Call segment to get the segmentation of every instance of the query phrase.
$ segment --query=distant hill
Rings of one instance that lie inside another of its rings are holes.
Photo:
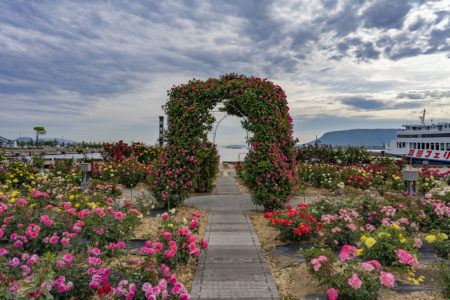
[[[370,147],[381,147],[385,144],[389,144],[392,139],[395,139],[397,130],[398,131],[402,129],[353,129],[349,130],[334,131],[328,132],[318,139],[320,144],[323,144],[337,146],[345,146],[349,145],[356,146],[360,146],[362,145]],[[312,141],[306,144],[314,144],[316,141]]]
[[[31,140],[33,140],[33,138],[29,137],[21,137],[14,139],[18,142],[21,142],[22,141],[26,143],[30,141]]]

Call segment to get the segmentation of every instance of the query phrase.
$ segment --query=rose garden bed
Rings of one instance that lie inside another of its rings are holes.
[[[147,213],[151,210],[152,201],[123,198],[115,201],[120,192],[114,186],[107,183],[99,183],[83,191],[77,184],[79,174],[73,172],[40,174],[25,164],[13,164],[5,171],[6,179],[0,189],[0,215],[3,221],[0,231],[0,298],[23,299],[51,298],[60,299],[90,299],[99,297],[120,299],[147,298],[188,299],[197,257],[208,244],[202,240],[207,212],[185,207],[181,207],[157,217],[143,216],[140,210]]]
[[[332,290],[333,283],[340,288],[340,293],[348,293],[345,297],[369,299],[373,296],[359,296],[365,288],[371,295],[379,294],[384,299],[443,299],[446,288],[448,294],[448,259],[435,257],[434,252],[443,257],[448,249],[448,238],[446,234],[449,206],[439,200],[425,199],[417,200],[418,208],[410,203],[404,207],[389,206],[393,199],[365,195],[358,198],[366,205],[360,210],[354,201],[344,197],[329,199],[318,197],[315,202],[321,205],[311,204],[311,208],[302,207],[294,212],[294,208],[287,209],[285,213],[275,213],[249,212],[252,221],[282,298],[289,299],[327,299],[326,289],[331,293],[329,299],[335,299]],[[368,272],[362,269],[361,263],[375,258],[383,262],[380,270]],[[321,258],[325,262],[310,260],[320,254],[320,250],[311,250],[313,243],[325,250],[330,246],[335,250],[328,252],[329,258]],[[355,245],[355,249],[362,249],[362,254],[353,258],[349,257],[340,258],[349,243]],[[408,249],[412,253],[419,253],[418,260],[405,258],[412,257],[407,251],[397,251],[395,247]],[[376,292],[373,287],[366,286],[370,282],[384,288]],[[393,244],[392,251],[379,245],[387,243]],[[445,216],[435,215],[437,204],[441,207],[437,214],[443,212]],[[419,214],[423,218],[416,224],[411,225]],[[393,252],[390,258],[376,253]],[[320,223],[320,232],[314,231],[313,226]],[[316,218],[311,217],[315,222],[305,218],[308,212]],[[370,200],[380,204],[372,207],[368,206]],[[395,202],[405,203],[398,194]],[[338,209],[332,210],[335,202],[340,203]],[[292,202],[300,202],[305,198],[301,196]],[[383,241],[387,235],[392,235],[389,240]],[[441,220],[439,226],[433,219]],[[315,271],[311,262],[317,263]],[[306,214],[299,218],[299,212]],[[370,214],[378,210],[378,215]],[[379,281],[383,273],[383,280],[391,281]],[[307,250],[299,253],[300,248]],[[423,242],[423,247],[416,248]],[[388,290],[385,285],[393,287]],[[349,283],[356,284],[353,288]]]

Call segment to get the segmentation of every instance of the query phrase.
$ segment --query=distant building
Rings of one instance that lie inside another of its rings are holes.
[[[0,137],[0,146],[3,147],[9,147],[11,143],[11,141],[3,137]]]

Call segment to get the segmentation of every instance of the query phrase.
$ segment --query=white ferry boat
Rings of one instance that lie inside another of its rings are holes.
[[[397,138],[389,143],[386,148],[386,153],[393,156],[401,157],[405,156],[414,160],[427,160],[450,165],[450,123],[447,122],[425,124],[425,109],[422,116],[420,116],[420,123],[411,125],[407,124],[401,126],[406,128],[397,132]]]

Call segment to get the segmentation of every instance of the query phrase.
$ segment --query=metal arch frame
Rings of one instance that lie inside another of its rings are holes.
[[[223,120],[229,116],[231,116],[228,114],[223,117],[217,123],[213,132],[213,144],[215,144],[215,140],[218,127]],[[246,118],[243,113],[232,104],[228,103],[226,104],[229,105],[233,107],[235,109],[240,113],[242,118],[246,119]],[[248,142],[249,136],[248,131],[249,130],[245,129],[247,138],[246,136],[247,141],[245,142]],[[248,149],[248,145],[247,143],[247,147]]]

